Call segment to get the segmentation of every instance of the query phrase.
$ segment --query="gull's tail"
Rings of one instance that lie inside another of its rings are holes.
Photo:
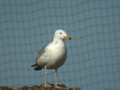
[[[34,70],[38,70],[37,71],[42,69],[44,67],[42,66],[37,64],[33,64],[32,66]]]

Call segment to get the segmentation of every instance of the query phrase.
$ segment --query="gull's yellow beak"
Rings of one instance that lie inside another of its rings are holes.
[[[71,37],[67,35],[68,36],[64,36],[65,39],[69,40],[73,39]]]

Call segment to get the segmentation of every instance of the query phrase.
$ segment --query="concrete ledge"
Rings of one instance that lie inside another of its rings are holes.
[[[4,86],[2,87],[1,85],[0,90],[80,90],[80,88],[69,88],[64,85],[58,85],[62,88],[56,88],[52,87],[50,88],[46,88],[42,87],[42,85],[38,86],[30,86],[32,87],[25,86],[21,88],[12,88]]]

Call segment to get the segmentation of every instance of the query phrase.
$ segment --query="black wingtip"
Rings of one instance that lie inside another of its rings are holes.
[[[37,64],[33,64],[33,65],[30,66],[33,67],[37,66]]]
[[[37,64],[32,64],[34,65],[30,65],[32,66],[34,70],[38,71],[42,69],[44,67]]]

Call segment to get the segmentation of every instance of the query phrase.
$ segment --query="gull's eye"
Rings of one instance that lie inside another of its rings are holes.
[[[64,33],[60,32],[60,36],[61,35]]]

